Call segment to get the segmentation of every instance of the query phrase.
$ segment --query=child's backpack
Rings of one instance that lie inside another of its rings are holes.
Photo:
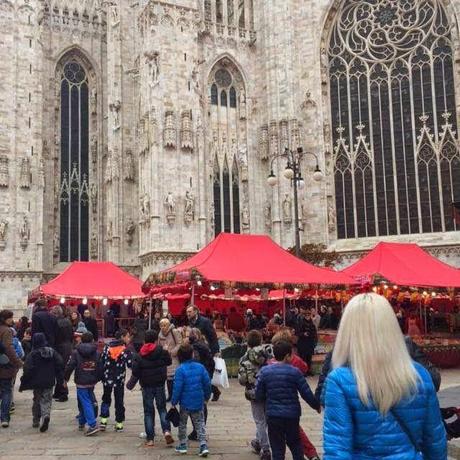
[[[265,365],[272,356],[271,347],[268,345],[261,345],[248,350],[240,360],[238,374],[238,380],[241,386],[254,387],[256,383],[257,376],[261,367]]]

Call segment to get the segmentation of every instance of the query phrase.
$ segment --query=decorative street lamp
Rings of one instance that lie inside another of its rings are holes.
[[[309,155],[314,156],[316,161],[316,166],[313,175],[313,180],[320,183],[323,179],[323,174],[319,167],[318,157],[315,153],[303,151],[302,147],[300,147],[295,151],[291,150],[287,147],[283,153],[274,156],[271,161],[270,173],[267,179],[267,183],[272,187],[276,185],[278,181],[273,169],[273,163],[276,158],[283,157],[287,159],[287,164],[283,174],[285,178],[293,181],[294,199],[294,214],[295,236],[295,253],[298,258],[300,255],[300,233],[299,222],[298,199],[298,189],[302,190],[305,186],[305,182],[301,174],[301,160],[304,156]]]

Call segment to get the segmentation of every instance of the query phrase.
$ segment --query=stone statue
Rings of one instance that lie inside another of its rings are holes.
[[[107,231],[107,241],[112,241],[113,237],[113,222],[110,220],[108,224]]]
[[[169,191],[165,199],[165,204],[168,216],[169,215],[175,215],[175,200],[173,194],[170,192]]]
[[[112,26],[114,26],[118,24],[120,22],[119,17],[118,6],[115,4],[114,3],[111,7]]]
[[[95,213],[97,212],[97,202],[98,192],[97,185],[94,183],[92,183],[90,187],[90,199],[92,207],[92,212]]]
[[[242,224],[243,229],[249,229],[250,223],[250,216],[248,204],[245,200],[241,214],[241,218]]]
[[[247,149],[245,145],[243,145],[239,148],[238,157],[239,162],[240,166],[241,174],[241,179],[243,182],[247,182],[249,178],[248,175],[248,160]]]
[[[121,101],[117,100],[111,104],[110,103],[109,108],[112,113],[113,119],[113,129],[115,130],[119,129],[120,125],[120,119]]]
[[[160,56],[158,51],[149,52],[144,54],[146,58],[146,62],[148,73],[148,80],[150,88],[152,89],[159,83],[160,71]]]
[[[91,241],[91,257],[93,260],[98,258],[98,239],[97,232],[95,231],[92,232]]]
[[[0,158],[0,187],[8,187],[9,183],[9,169],[8,165],[9,161],[8,157],[5,155],[1,155]]]
[[[211,144],[212,160],[212,162],[217,155],[218,155],[219,151],[219,145],[218,134],[217,130],[213,130],[213,139]]]
[[[221,151],[222,157],[226,157],[228,153],[227,144],[227,140],[225,136],[223,136],[222,141],[221,147]]]
[[[91,155],[91,159],[92,163],[96,164],[97,162],[97,137],[94,133],[91,137],[90,147]]]
[[[58,259],[59,258],[60,250],[60,241],[59,234],[58,230],[55,230],[53,237],[53,254],[54,258]]]
[[[127,223],[125,232],[126,234],[126,242],[130,245],[132,244],[133,240],[133,238],[136,228],[135,224],[132,218],[130,218]]]
[[[285,224],[291,224],[292,222],[292,204],[291,199],[288,193],[286,193],[282,204],[283,212],[283,220]]]
[[[331,198],[328,203],[328,229],[331,233],[335,231],[336,227],[336,213],[333,202],[332,198]]]
[[[42,155],[39,159],[38,176],[38,187],[43,190],[45,189],[45,168],[43,156]]]
[[[247,116],[246,99],[246,95],[244,89],[241,89],[240,93],[239,94],[239,115],[241,120],[245,120]]]
[[[301,105],[301,109],[303,110],[307,110],[312,109],[316,107],[316,102],[312,99],[310,90],[307,90],[305,96],[305,98]]]
[[[3,218],[0,222],[0,249],[4,249],[6,246],[7,237],[8,223],[9,222],[4,219]]]
[[[19,229],[20,243],[24,250],[27,246],[30,238],[30,228],[27,216],[25,214],[23,217],[23,221]]]
[[[126,152],[125,167],[125,172],[124,177],[126,181],[131,181],[132,183],[135,179],[135,167],[134,158],[132,153],[131,150],[127,150]]]
[[[149,222],[150,216],[150,199],[149,195],[146,191],[141,198],[140,201],[140,209],[141,221],[145,222]]]
[[[94,115],[95,114],[97,113],[97,92],[96,88],[94,88],[91,90],[90,97],[90,113]]]
[[[19,183],[20,187],[25,189],[29,189],[31,184],[31,171],[30,160],[28,157],[24,157],[21,161],[20,174]]]
[[[268,159],[269,157],[269,140],[268,127],[269,126],[265,125],[260,128],[259,141],[259,158],[264,161]]]
[[[269,201],[266,201],[263,212],[264,216],[264,220],[265,226],[267,229],[270,229],[272,225],[271,209],[271,205]]]
[[[174,222],[176,217],[176,205],[174,197],[172,193],[170,192],[169,191],[164,201],[164,203],[166,210],[166,219],[171,226]]]
[[[191,223],[194,219],[195,207],[195,198],[192,190],[187,190],[185,196],[184,216],[184,220],[187,224]]]

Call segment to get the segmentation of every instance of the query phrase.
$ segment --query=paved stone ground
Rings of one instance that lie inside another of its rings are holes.
[[[143,447],[143,440],[137,436],[144,430],[143,423],[141,394],[138,388],[132,392],[126,392],[127,419],[124,433],[115,433],[110,425],[107,431],[87,439],[77,430],[76,415],[75,387],[70,387],[70,400],[66,403],[54,403],[49,433],[42,434],[31,427],[31,392],[15,393],[16,409],[9,429],[0,429],[0,460],[23,460],[88,460],[93,457],[98,460],[131,459],[169,460],[179,457],[172,450],[165,447],[164,441],[160,439],[155,447],[147,449]],[[232,379],[230,388],[217,403],[210,403],[208,424],[209,444],[212,458],[220,460],[257,460],[256,456],[249,451],[248,442],[252,437],[254,429],[250,414],[249,405],[243,396],[242,388]],[[443,384],[441,396],[444,405],[460,405],[460,392],[458,386],[460,382],[460,370],[443,371]],[[321,453],[321,432],[322,418],[304,404],[303,411],[302,425]],[[460,459],[460,443],[452,450],[450,459]],[[197,444],[193,442],[188,456],[196,456]],[[312,387],[316,387],[316,377],[310,381]],[[100,399],[100,390],[96,392]]]

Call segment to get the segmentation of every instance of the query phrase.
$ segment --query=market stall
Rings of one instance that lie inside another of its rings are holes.
[[[460,287],[460,270],[437,259],[415,244],[380,242],[373,250],[349,267],[342,271],[363,284],[369,284],[374,291],[387,297],[394,306],[403,329],[419,343],[436,365],[443,367],[448,367],[460,364],[460,348],[456,340],[447,338],[444,334],[435,335],[433,329],[444,323],[450,328],[451,318],[457,318],[455,312],[457,300],[454,289]],[[410,315],[405,322],[401,317],[404,313],[404,308],[410,311]]]
[[[105,336],[106,328],[105,319],[108,310],[112,308],[115,312],[114,323],[118,321],[120,326],[132,317],[136,302],[141,302],[146,297],[142,290],[142,282],[111,262],[72,262],[63,272],[47,283],[39,286],[29,294],[29,303],[39,298],[47,298],[50,305],[60,304],[70,309],[76,309],[78,304],[88,306],[96,317],[101,332]]]

